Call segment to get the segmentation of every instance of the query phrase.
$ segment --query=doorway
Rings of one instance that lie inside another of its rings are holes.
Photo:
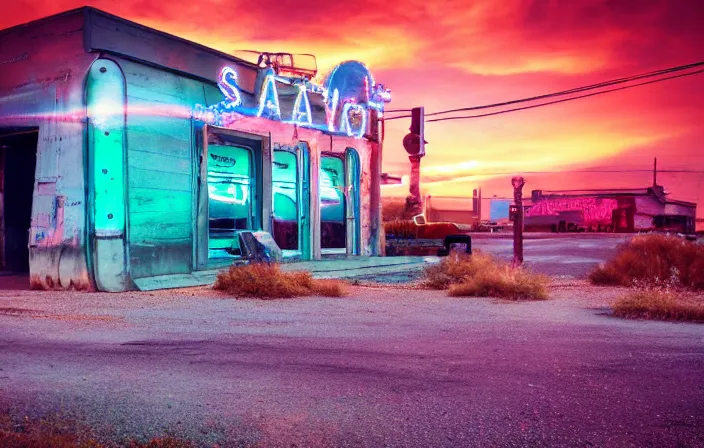
[[[195,250],[198,269],[208,269],[231,263],[233,259],[242,258],[245,254],[240,244],[240,232],[245,231],[259,231],[268,227],[271,207],[271,196],[263,188],[264,181],[271,182],[271,159],[264,165],[263,155],[268,147],[268,140],[263,136],[216,127],[204,126],[198,133],[202,146],[198,149],[200,155],[198,199],[197,197],[198,216],[196,227],[197,240]]]
[[[353,148],[347,148],[345,154],[345,161],[346,169],[345,174],[346,178],[345,182],[347,195],[346,199],[347,201],[346,214],[347,224],[346,228],[347,236],[347,255],[360,255],[361,251],[361,240],[360,197],[360,161],[358,152]]]
[[[38,129],[0,131],[0,270],[4,272],[25,274],[29,273],[29,235],[30,229],[37,154]]]
[[[323,153],[321,157],[319,180],[320,211],[321,227],[321,249],[325,255],[338,254],[345,254],[347,241],[346,222],[347,203],[345,191],[346,187],[345,164],[344,155],[332,153]]]
[[[361,254],[360,183],[361,166],[358,152],[353,148],[347,148],[343,154],[333,153],[321,153],[319,185],[321,228],[321,250],[323,255],[357,255]]]
[[[288,146],[280,146],[273,151],[272,186],[272,234],[278,246],[283,250],[285,259],[298,257],[302,260],[311,260],[310,227],[310,166],[308,145],[302,141],[294,147]]]

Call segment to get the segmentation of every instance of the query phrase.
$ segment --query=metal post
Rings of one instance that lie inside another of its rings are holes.
[[[512,185],[514,189],[514,201],[516,208],[516,215],[514,223],[514,250],[513,267],[520,267],[523,263],[523,239],[524,215],[523,206],[522,189],[525,184],[524,178],[520,176],[512,177]]]

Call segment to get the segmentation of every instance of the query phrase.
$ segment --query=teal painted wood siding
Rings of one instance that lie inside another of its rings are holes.
[[[193,257],[194,219],[193,204],[195,191],[194,166],[197,162],[194,152],[194,132],[190,118],[190,111],[194,104],[204,102],[204,88],[203,83],[122,59],[120,64],[124,71],[127,82],[128,115],[127,119],[128,211],[130,269],[133,279],[167,274],[190,273],[193,269]]]

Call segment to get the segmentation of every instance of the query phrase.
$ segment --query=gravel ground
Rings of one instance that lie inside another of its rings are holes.
[[[18,413],[47,413],[62,410],[77,413],[105,437],[115,440],[152,437],[167,432],[196,441],[201,446],[349,446],[372,447],[546,446],[704,446],[704,325],[621,320],[608,316],[608,304],[622,292],[618,289],[589,287],[581,280],[556,280],[550,301],[513,304],[490,299],[448,298],[442,292],[387,286],[353,287],[351,297],[343,299],[309,298],[290,300],[233,300],[207,288],[121,294],[13,291],[0,291],[0,403]]]

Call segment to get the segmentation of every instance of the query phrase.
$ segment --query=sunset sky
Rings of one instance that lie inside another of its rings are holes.
[[[640,0],[636,1],[556,0],[449,1],[401,0],[390,2],[320,0],[316,2],[296,2],[288,0],[201,0],[192,2],[137,0],[80,2],[72,0],[18,1],[3,6],[0,29],[87,4],[228,53],[243,49],[315,53],[322,73],[341,60],[358,59],[369,65],[377,80],[393,90],[392,110],[424,105],[427,112],[492,103],[556,91],[620,77],[704,60],[704,7],[699,0]],[[510,176],[494,174],[579,169],[650,169],[655,155],[661,169],[704,170],[704,74],[558,105],[487,118],[426,124],[427,156],[422,160],[424,194],[459,196],[471,194],[471,188],[482,187],[485,196],[510,194]],[[652,178],[650,173],[573,173],[527,175],[526,190],[648,186]],[[387,123],[384,170],[399,175],[408,172],[408,159],[400,143],[410,121],[398,120]],[[658,179],[676,199],[704,202],[704,173],[682,174],[662,174]],[[406,195],[405,187],[385,187],[385,195]],[[697,214],[704,218],[704,206],[700,206]]]

